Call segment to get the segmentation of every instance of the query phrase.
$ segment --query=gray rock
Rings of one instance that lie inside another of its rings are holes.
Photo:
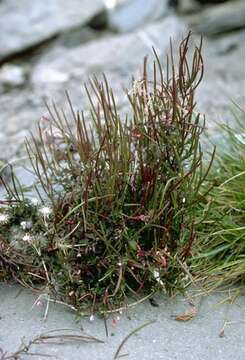
[[[63,72],[68,76],[69,80],[63,84],[64,88],[68,89],[75,104],[79,109],[83,107],[87,108],[86,97],[80,92],[81,84],[92,74],[99,76],[102,72],[106,74],[115,92],[120,108],[124,110],[126,99],[123,95],[122,86],[128,87],[130,83],[130,75],[134,74],[139,77],[143,56],[152,54],[151,46],[154,46],[159,54],[164,54],[168,49],[170,35],[174,44],[178,44],[180,36],[186,33],[185,27],[181,24],[177,18],[171,17],[132,33],[108,38],[93,42],[64,53],[63,49],[58,49],[42,57],[33,71],[31,80],[35,89],[50,98],[55,97],[59,103],[64,103],[64,97],[59,84],[51,83],[47,84],[42,80],[46,78],[45,74],[46,69]],[[205,72],[203,81],[197,92],[197,101],[200,111],[207,115],[207,126],[213,134],[217,129],[217,123],[225,121],[232,122],[233,118],[230,112],[233,100],[239,103],[243,101],[245,85],[245,51],[244,32],[242,31],[232,36],[226,36],[215,39],[204,39],[203,52]],[[196,44],[201,39],[197,35]],[[149,64],[152,59],[149,55]]]
[[[234,0],[214,7],[210,7],[205,10],[200,14],[197,15],[190,20],[191,29],[192,28],[201,33],[208,35],[214,35],[238,29],[245,27],[245,0],[240,0],[236,1]]]
[[[196,0],[182,0],[178,2],[177,9],[178,13],[183,14],[190,14],[196,12],[201,8],[200,4],[198,4]]]
[[[14,171],[15,175],[22,187],[23,188],[28,189],[32,187],[37,180],[37,178],[36,176],[31,169],[17,164],[14,167]]]
[[[88,44],[64,51],[63,47],[57,48],[41,57],[34,68],[31,79],[32,85],[37,88],[50,89],[50,82],[52,82],[55,89],[56,78],[52,81],[47,80],[47,74],[51,72],[61,73],[68,78],[66,85],[70,86],[73,82],[77,83],[86,80],[88,76],[94,74],[98,75],[104,72],[108,74],[112,73],[118,77],[119,83],[126,79],[125,75],[130,76],[142,63],[143,57],[148,54],[152,54],[152,45],[161,55],[168,49],[170,36],[175,42],[183,35],[186,29],[182,23],[176,17],[169,17],[164,20],[158,22],[147,26],[143,29],[129,34],[108,37]],[[58,93],[59,85],[56,89]]]
[[[89,343],[74,341],[57,344],[57,341],[35,345],[31,348],[31,352],[36,354],[35,359],[42,360],[52,357],[62,360],[76,360],[80,359],[93,360],[112,360],[118,348],[124,339],[134,330],[150,321],[156,321],[129,337],[120,351],[120,355],[128,355],[124,359],[137,360],[231,360],[244,360],[245,346],[244,323],[245,295],[240,288],[213,293],[209,297],[202,290],[203,295],[198,294],[197,290],[188,293],[185,297],[177,296],[170,298],[161,294],[153,296],[159,307],[153,307],[148,300],[121,313],[117,313],[107,317],[108,337],[106,337],[104,319],[96,317],[92,323],[87,317],[83,317],[78,321],[70,309],[57,303],[54,304],[50,302],[47,320],[43,321],[48,295],[45,289],[41,292],[31,292],[16,285],[0,284],[0,347],[9,354],[19,349],[20,345],[41,334],[56,330],[63,334],[72,334],[67,330],[62,331],[59,329],[73,329],[72,333],[83,334],[81,331],[105,341],[104,343]],[[197,316],[189,321],[175,321],[176,315],[181,315],[192,309],[187,301],[191,299],[195,301],[198,311]],[[27,354],[20,357],[24,360],[32,358]]]
[[[4,182],[8,182],[11,178],[11,171],[8,165],[5,161],[0,159],[0,177],[1,175],[0,182],[0,199],[3,198],[3,194],[5,194],[5,190],[3,186],[3,183]],[[0,135],[0,139],[1,141],[1,137]],[[3,180],[3,182],[2,183],[2,178]]]
[[[1,114],[0,115],[0,134],[2,134],[0,141],[0,153],[2,158],[9,160],[23,149],[23,143],[27,135],[29,138],[29,130],[34,130],[41,113],[45,111],[45,109],[42,98],[33,90],[28,87],[23,89],[14,89],[6,93],[1,94],[0,99]]]
[[[33,191],[33,186],[36,181],[36,177],[35,177],[33,172],[29,167],[29,169],[25,166],[26,158],[22,159],[18,158],[19,159],[13,159],[12,158],[10,162],[6,162],[0,159],[0,176],[1,174],[0,183],[0,200],[5,198],[8,194],[7,191],[3,185],[3,183],[8,183],[11,188],[13,188],[12,175],[12,171],[18,181],[16,183],[17,188],[20,184],[23,190],[24,188],[27,196]],[[3,182],[1,181],[3,178]]]
[[[210,133],[214,135],[221,132],[217,124],[223,123],[227,123],[231,125],[236,121],[232,112],[235,108],[234,103],[240,104],[241,107],[244,107],[245,85],[245,44],[242,33],[235,36],[225,36],[213,39],[204,39],[203,55],[204,61],[204,78],[198,90],[196,99],[200,110],[206,114],[206,125]]]
[[[24,51],[29,48],[41,43],[65,31],[82,26],[88,22],[92,17],[100,12],[104,7],[103,0],[54,0],[50,1],[34,0],[22,0],[21,2],[17,0],[5,0],[0,3],[0,27],[1,31],[0,44],[1,53],[0,54],[0,61],[14,54]]]
[[[0,96],[0,150],[1,158],[9,159],[23,150],[23,141],[29,130],[35,130],[36,124],[46,110],[42,97],[55,100],[58,106],[66,104],[64,92],[68,90],[76,108],[88,110],[88,103],[81,86],[88,78],[94,74],[99,77],[104,72],[115,92],[117,102],[122,113],[126,111],[126,98],[121,86],[129,87],[132,73],[138,78],[141,74],[143,56],[149,55],[149,64],[152,59],[152,45],[161,56],[165,54],[168,48],[170,35],[174,44],[178,45],[180,37],[188,32],[185,27],[177,17],[169,17],[156,23],[145,26],[141,29],[129,34],[111,35],[107,34],[104,38],[95,39],[85,44],[76,41],[71,48],[67,46],[67,41],[63,42],[57,41],[53,47],[44,48],[35,61],[28,59],[30,78],[21,90],[13,88]],[[207,126],[213,134],[217,130],[216,122],[232,121],[232,117],[228,110],[232,107],[231,100],[243,104],[245,84],[245,53],[244,32],[240,31],[234,36],[205,39],[203,49],[203,53],[205,68],[205,75],[202,83],[197,93],[197,101],[199,109],[207,115]],[[196,42],[200,41],[198,36]]]
[[[2,156],[8,159],[23,148],[22,144],[27,130],[34,130],[37,122],[46,110],[42,99],[45,97],[51,100],[55,100],[58,105],[65,105],[65,90],[69,90],[70,95],[76,108],[88,109],[88,102],[82,90],[82,85],[88,78],[94,74],[98,76],[105,72],[115,93],[120,108],[124,107],[126,97],[121,86],[129,86],[132,74],[138,75],[142,66],[144,56],[152,54],[153,45],[161,56],[168,50],[170,35],[176,44],[186,31],[185,27],[176,17],[169,17],[157,23],[147,26],[143,29],[130,34],[125,34],[117,36],[110,36],[81,45],[74,48],[67,48],[64,44],[59,44],[39,55],[39,59],[33,67],[28,85],[20,92],[15,89],[0,96],[0,131],[5,135],[0,143],[0,149]]]
[[[213,52],[217,55],[223,56],[237,50],[242,46],[245,44],[245,29],[239,31],[233,32],[230,34],[225,34],[224,36],[220,36],[218,40],[216,39],[209,39],[209,43],[213,45],[215,44],[216,45],[211,47]]]
[[[198,2],[203,5],[212,4],[216,4],[223,3],[227,1],[230,1],[228,0],[195,0]]]
[[[153,21],[167,15],[170,10],[168,4],[168,0],[127,0],[119,2],[115,7],[109,6],[108,11],[108,23],[109,27],[120,32],[127,32],[142,26],[151,21]],[[113,1],[107,0],[107,5],[113,4]]]

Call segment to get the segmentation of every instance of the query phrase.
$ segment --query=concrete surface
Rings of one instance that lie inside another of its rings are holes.
[[[170,299],[163,296],[157,296],[156,300],[159,306],[154,307],[147,301],[121,315],[117,314],[108,319],[109,335],[107,339],[103,320],[96,318],[92,323],[87,317],[77,321],[71,311],[59,305],[51,305],[47,320],[43,321],[45,306],[32,306],[38,296],[26,290],[20,291],[20,286],[0,284],[0,347],[5,351],[13,352],[17,350],[22,338],[29,339],[48,330],[66,328],[79,330],[83,328],[85,332],[104,340],[105,344],[91,343],[81,343],[75,342],[63,345],[40,345],[32,348],[32,352],[47,354],[62,360],[112,360],[119,345],[128,334],[139,326],[151,320],[157,320],[154,324],[149,325],[128,339],[122,348],[121,355],[125,354],[125,359],[136,360],[156,360],[160,359],[173,360],[245,360],[245,295],[243,290],[238,297],[236,288],[229,292],[218,292],[210,296],[196,297],[195,292],[191,293],[192,299],[199,303],[197,317],[187,322],[175,320],[175,316],[183,313],[190,308],[187,299],[179,297],[174,299]],[[35,360],[50,359],[46,356],[34,356]],[[33,356],[22,356],[22,360],[29,359]],[[220,332],[226,322],[224,333]]]

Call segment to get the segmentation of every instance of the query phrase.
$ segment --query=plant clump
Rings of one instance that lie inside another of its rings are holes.
[[[174,60],[172,45],[164,72],[159,57],[155,54],[153,68],[150,72],[145,58],[142,79],[133,80],[132,88],[126,94],[131,110],[125,120],[120,117],[112,90],[104,76],[102,83],[95,77],[86,88],[90,105],[90,122],[83,112],[76,112],[67,96],[70,107],[70,116],[55,106],[49,107],[49,126],[45,130],[39,126],[39,140],[33,137],[27,141],[27,149],[32,167],[37,177],[36,191],[40,202],[31,201],[14,186],[7,185],[9,196],[2,206],[0,218],[0,273],[2,278],[10,276],[28,287],[44,286],[42,291],[81,310],[90,306],[91,312],[108,310],[127,304],[127,295],[140,299],[141,295],[163,290],[169,293],[183,289],[188,282],[188,262],[192,255],[192,247],[196,239],[196,227],[203,220],[195,218],[195,207],[206,198],[201,189],[211,166],[204,170],[200,138],[204,128],[204,118],[197,112],[194,94],[203,77],[203,63],[200,45],[190,51],[190,33],[180,44],[178,58]]]

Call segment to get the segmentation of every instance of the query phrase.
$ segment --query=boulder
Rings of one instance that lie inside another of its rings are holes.
[[[160,55],[166,52],[169,46],[169,40],[171,36],[174,42],[179,40],[185,33],[186,29],[179,19],[172,16],[155,23],[145,26],[143,30],[138,30],[129,34],[125,34],[116,36],[108,36],[102,39],[90,42],[85,45],[76,47],[72,49],[56,48],[42,56],[34,68],[32,73],[31,80],[32,86],[40,90],[46,95],[51,95],[50,90],[53,94],[63,93],[59,81],[56,81],[55,76],[49,77],[51,73],[58,74],[65,80],[62,87],[72,90],[74,87],[74,93],[79,93],[80,99],[80,90],[81,84],[94,74],[98,76],[105,72],[108,77],[112,77],[111,85],[115,88],[119,86],[121,91],[121,84],[127,84],[131,75],[141,67],[144,55],[152,55],[152,45],[157,50]]]
[[[15,54],[23,52],[40,44],[55,36],[68,30],[83,26],[94,16],[104,9],[104,5],[103,0],[53,0],[49,1],[37,0],[3,0],[0,4],[0,27],[1,31],[0,44],[0,62],[3,62],[5,58],[9,58]]]
[[[148,23],[155,20],[167,15],[170,11],[169,4],[169,0],[128,0],[120,1],[113,6],[110,6],[111,2],[107,0],[108,10],[107,20],[109,28],[111,28],[119,32],[127,32],[131,31]]]
[[[239,29],[245,27],[245,1],[241,0],[235,1],[236,0],[221,4],[214,7],[209,7],[202,12],[191,19],[190,23],[190,27],[201,33],[208,35],[215,35]]]
[[[206,115],[206,126],[210,134],[219,134],[220,130],[217,125],[221,123],[226,123],[233,126],[235,122],[235,118],[232,113],[236,109],[234,104],[238,104],[244,108],[245,70],[245,51],[244,32],[238,33],[227,36],[227,35],[216,38],[205,39],[203,47],[204,69],[204,78],[196,94],[198,109]]]
[[[189,14],[194,13],[200,10],[201,9],[201,5],[194,0],[182,0],[178,2],[177,3],[175,6],[179,14]]]
[[[228,0],[195,0],[201,4],[205,5],[208,4],[218,4],[223,3],[227,1],[230,1]],[[184,0],[179,0],[182,1]]]

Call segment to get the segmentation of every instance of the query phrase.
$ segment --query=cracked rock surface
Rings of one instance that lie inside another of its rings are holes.
[[[231,114],[232,101],[243,106],[245,91],[245,24],[238,22],[238,16],[229,16],[234,12],[242,14],[244,10],[244,1],[239,0],[222,2],[217,5],[210,4],[204,7],[194,0],[188,1],[188,6],[183,15],[180,8],[167,8],[167,1],[163,2],[164,10],[155,17],[149,0],[97,0],[93,1],[83,0],[62,1],[54,0],[48,2],[24,0],[20,2],[15,0],[1,0],[0,5],[0,22],[1,26],[0,45],[1,49],[0,60],[0,129],[0,158],[6,160],[22,156],[24,139],[36,126],[37,122],[45,111],[44,100],[55,101],[57,105],[65,106],[65,91],[68,91],[76,108],[87,110],[88,102],[84,94],[82,84],[95,74],[99,79],[104,71],[115,93],[119,108],[125,113],[125,97],[122,87],[130,87],[131,76],[139,77],[144,56],[148,55],[150,63],[152,56],[152,45],[163,58],[168,49],[170,35],[175,47],[189,29],[195,29],[195,41],[198,42],[200,38],[196,30],[206,33],[204,37],[203,53],[205,68],[205,76],[197,94],[198,109],[206,115],[208,130],[215,135],[217,131],[217,123],[234,121]],[[111,31],[111,18],[123,20],[119,13],[128,14],[127,21],[135,16],[137,5],[145,10],[137,11],[138,21],[131,28],[121,29],[119,25],[116,31]],[[218,27],[219,36],[212,36],[212,31],[204,31],[212,28],[211,22]],[[95,23],[103,24],[102,28],[96,28]],[[186,0],[178,2],[183,6]],[[110,6],[106,15],[106,6]],[[217,21],[213,17],[217,13]],[[112,9],[113,4],[119,5]],[[226,24],[228,18],[229,28]],[[93,21],[97,16],[97,22]]]

